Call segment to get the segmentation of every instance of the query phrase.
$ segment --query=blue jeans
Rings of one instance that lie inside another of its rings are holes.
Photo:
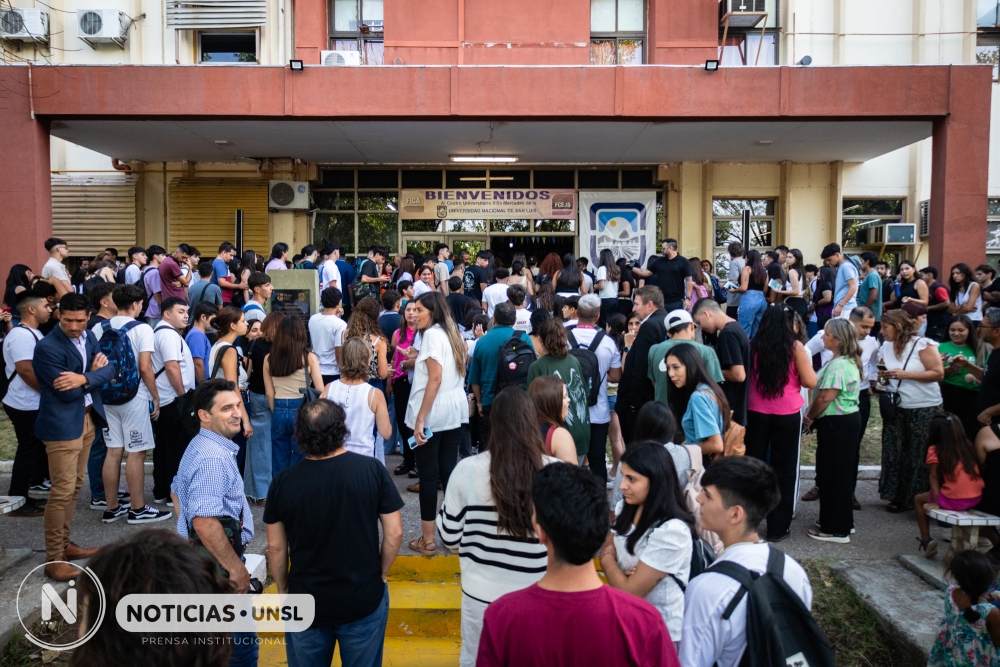
[[[258,661],[258,655],[257,634],[254,632],[246,633],[232,632],[233,649],[228,665],[230,667],[257,667]]]
[[[285,633],[287,648],[287,663],[289,667],[328,667],[332,662],[335,646],[339,641],[341,663],[346,666],[355,667],[382,667],[384,638],[388,615],[389,601],[387,586],[381,602],[373,613],[356,621],[328,627],[314,627],[300,633]]]
[[[395,401],[387,398],[387,406],[389,418],[392,426],[393,432],[391,437],[385,441],[384,454],[398,453],[402,453],[404,444],[403,440],[399,432],[397,424]]]
[[[807,334],[810,339],[815,336],[818,332],[818,322],[808,321],[806,323],[807,330]]]
[[[269,485],[272,477],[271,412],[265,395],[248,392],[250,405],[250,421],[253,428],[254,434],[248,441],[246,462],[244,474],[244,487],[245,495],[254,499],[266,498]]]
[[[302,454],[294,440],[294,429],[297,411],[303,399],[274,399],[274,410],[271,420],[271,471],[272,477],[305,457]]]
[[[738,316],[739,323],[746,333],[749,339],[755,335],[761,321],[763,313],[767,306],[767,302],[762,291],[755,290],[749,290],[742,295],[739,307]]]
[[[103,436],[103,431],[96,428],[96,436],[90,451],[87,466],[87,472],[89,480],[91,495],[93,499],[101,500],[105,499],[102,468],[106,457],[106,445]]]

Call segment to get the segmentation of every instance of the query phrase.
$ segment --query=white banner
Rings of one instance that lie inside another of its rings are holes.
[[[656,191],[622,191],[618,192],[578,192],[579,204],[580,255],[588,257],[592,268],[596,270],[600,252],[605,249],[610,249],[615,257],[637,262],[639,266],[644,266],[649,252],[655,253],[657,245]]]

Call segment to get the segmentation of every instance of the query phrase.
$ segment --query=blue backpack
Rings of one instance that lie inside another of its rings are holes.
[[[101,387],[100,392],[104,405],[123,405],[132,400],[137,394],[140,382],[137,359],[127,335],[128,331],[142,323],[136,319],[119,329],[113,328],[109,320],[102,322],[102,336],[99,342],[99,351],[107,357],[109,363],[115,370],[115,375],[109,382]]]

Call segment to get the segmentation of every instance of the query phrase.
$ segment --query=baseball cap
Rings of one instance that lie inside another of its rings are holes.
[[[681,309],[670,311],[665,318],[665,325],[667,332],[677,326],[685,324],[694,323],[691,315],[688,311]]]

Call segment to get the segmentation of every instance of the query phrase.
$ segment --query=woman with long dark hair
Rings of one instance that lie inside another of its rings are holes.
[[[663,402],[654,400],[644,404],[637,413],[632,442],[626,446],[626,450],[643,441],[652,441],[661,443],[673,460],[678,476],[678,481],[682,486],[687,483],[687,471],[692,467],[691,454],[687,447],[673,443],[677,432],[677,423],[670,408]],[[621,488],[622,472],[619,468],[613,480],[612,509],[616,506],[623,496]]]
[[[405,306],[398,330],[393,334],[392,345],[393,352],[392,365],[391,396],[394,402],[397,427],[403,443],[403,462],[393,470],[395,475],[409,474],[410,478],[416,478],[416,470],[414,449],[409,446],[409,439],[413,434],[411,429],[405,423],[406,409],[411,390],[411,376],[417,348],[413,346],[416,333],[416,302],[409,302]]]
[[[850,532],[854,529],[852,500],[858,465],[857,451],[854,443],[858,443],[861,424],[859,401],[862,366],[860,345],[857,330],[849,320],[837,318],[830,320],[824,329],[823,340],[825,348],[833,353],[833,359],[823,367],[818,375],[813,400],[802,420],[810,431],[815,421],[817,433],[816,465],[820,507],[818,526],[809,529],[808,534],[813,539],[838,543],[850,543]]]
[[[808,305],[805,298],[805,283],[803,270],[804,262],[802,253],[799,249],[793,248],[787,254],[785,267],[786,277],[784,288],[781,293],[784,297],[784,303],[789,306],[805,320],[807,316]]]
[[[570,400],[565,385],[561,379],[552,375],[545,375],[534,378],[528,389],[528,394],[532,401],[537,414],[538,427],[544,441],[544,450],[546,454],[571,464],[577,464],[576,447],[572,436],[565,426],[565,422],[570,406]]]
[[[398,267],[394,270],[391,282],[395,285],[404,280],[415,283],[416,267],[414,259],[408,255],[401,259]]]
[[[970,441],[974,441],[982,425],[978,422],[980,385],[987,355],[986,350],[989,346],[981,342],[973,322],[967,315],[955,315],[948,326],[948,338],[938,346],[945,372],[945,377],[940,383],[943,407],[944,411],[954,414],[960,419]]]
[[[667,385],[667,402],[675,415],[682,415],[681,425],[685,438],[685,443],[699,445],[706,459],[722,454],[724,447],[723,436],[730,426],[731,411],[724,392],[708,373],[700,354],[693,345],[685,343],[672,347],[666,357],[667,374],[671,382]]]
[[[265,272],[277,270],[284,270],[288,268],[285,263],[288,253],[289,247],[286,243],[278,242],[272,248],[269,260],[265,266]]]
[[[819,269],[816,288],[813,293],[813,298],[810,307],[817,317],[816,324],[817,331],[824,328],[825,324],[832,317],[833,307],[833,294],[836,272],[832,267],[824,266]]]
[[[557,295],[565,297],[576,295],[581,295],[585,293],[585,282],[584,275],[572,253],[568,253],[562,256],[562,268],[555,273],[553,277],[554,288]]]
[[[387,360],[388,344],[378,322],[378,318],[381,308],[377,300],[370,297],[366,297],[355,304],[344,335],[344,342],[353,338],[361,338],[371,347],[372,354],[367,381],[374,387],[384,389],[385,378],[389,377],[389,366]]]
[[[595,280],[594,289],[601,299],[601,306],[600,325],[606,326],[609,318],[612,313],[617,311],[619,284],[621,277],[621,271],[615,262],[613,252],[609,249],[605,249],[600,252]]]
[[[277,326],[270,351],[264,360],[264,383],[267,399],[272,412],[271,430],[272,452],[272,474],[276,475],[305,457],[294,441],[294,431],[297,412],[304,399],[303,391],[308,385],[321,391],[324,387],[317,355],[307,350],[308,341],[305,327],[299,317],[286,317]]]
[[[484,613],[488,605],[503,595],[533,585],[545,574],[547,557],[545,547],[539,544],[532,522],[531,487],[535,473],[545,465],[557,461],[543,453],[543,442],[534,418],[535,407],[525,391],[517,386],[503,389],[494,398],[493,409],[506,418],[491,420],[486,452],[464,459],[456,465],[437,518],[437,526],[445,546],[459,553],[462,580],[461,665],[467,667],[475,666]]]
[[[242,255],[235,274],[238,282],[246,285],[251,274],[257,270],[258,258],[257,253],[252,250],[245,250]],[[252,292],[248,289],[240,290],[243,296],[243,303],[249,303],[253,296]]]
[[[882,466],[879,485],[880,498],[889,501],[888,512],[904,512],[912,508],[913,497],[928,490],[928,472],[923,456],[929,421],[940,409],[942,401],[939,383],[945,376],[943,364],[935,342],[918,334],[919,324],[903,310],[897,309],[884,314],[881,323],[881,333],[885,340],[881,348],[881,358],[886,370],[879,372],[880,379],[898,394],[899,402],[892,419],[883,419],[882,442]]]
[[[619,383],[608,381],[608,402],[611,418],[609,429],[609,436],[612,458],[612,466],[609,472],[611,488],[615,488],[613,480],[618,473],[620,460],[625,450],[625,445],[619,420],[615,410]],[[626,348],[624,335],[627,325],[626,317],[620,313],[614,311],[609,317],[605,327],[607,334],[611,336],[620,354],[622,366],[628,353]]]
[[[767,305],[767,301],[764,295],[764,290],[768,282],[766,270],[763,265],[760,253],[755,250],[748,250],[746,257],[746,264],[741,271],[740,280],[740,285],[730,289],[741,294],[738,316],[738,320],[748,337],[752,339],[758,328],[763,312]]]
[[[516,259],[519,255],[523,258],[523,254],[517,253],[511,265],[510,274],[508,281],[508,285],[519,285],[523,286],[529,299],[534,296],[535,290],[534,281],[530,271],[525,268],[523,259]]]
[[[918,303],[926,307],[929,299],[929,290],[927,285],[921,278],[916,269],[916,265],[911,260],[905,259],[900,262],[898,267],[899,281],[890,301],[890,307],[898,308],[910,301]]]
[[[248,398],[250,423],[253,427],[253,434],[247,441],[247,460],[244,475],[244,489],[247,496],[257,503],[266,498],[268,489],[272,478],[271,410],[267,399],[263,368],[265,359],[269,353],[279,324],[286,316],[284,312],[273,311],[266,316],[261,324],[261,336],[251,341],[247,351],[248,363]]]
[[[659,611],[674,642],[684,641],[681,634],[684,608],[684,594],[689,578],[695,527],[694,518],[687,509],[673,461],[660,442],[644,441],[629,447],[622,459],[622,499],[614,509],[616,520],[599,557],[610,586],[645,599]]]
[[[553,375],[565,382],[569,400],[568,412],[564,418],[565,427],[572,435],[576,448],[577,455],[580,462],[589,450],[591,429],[586,387],[580,364],[575,356],[569,354],[569,344],[566,329],[558,319],[547,319],[539,325],[537,331],[531,334],[532,343],[538,355],[537,360],[529,366],[527,380],[529,387],[536,377],[544,375]]]
[[[777,304],[766,308],[756,337],[750,343],[748,418],[745,438],[746,454],[769,463],[777,475],[782,501],[768,514],[766,540],[780,541],[788,537],[798,493],[801,429],[802,388],[813,389],[817,381],[810,354],[798,339],[795,329],[795,311],[786,304]]]
[[[23,264],[15,264],[11,268],[7,278],[4,296],[4,304],[9,307],[13,308],[17,294],[30,288],[34,274],[28,266]]]
[[[966,263],[959,263],[952,267],[949,280],[951,301],[948,310],[950,314],[967,316],[970,320],[977,323],[982,321],[982,289],[978,282],[974,279],[972,271]]]
[[[623,258],[619,258],[616,263],[620,270],[620,274],[617,309],[617,311],[627,317],[632,313],[633,306],[632,293],[636,287],[636,280],[627,261]]]
[[[535,305],[537,309],[546,311],[553,315],[557,306],[556,296],[553,290],[553,283],[550,277],[545,274],[540,274],[535,283],[536,289]]]
[[[404,422],[413,431],[420,482],[419,493],[421,524],[421,535],[409,540],[409,548],[425,556],[435,556],[435,520],[437,508],[437,487],[439,480],[446,492],[452,472],[457,462],[459,446],[463,438],[463,424],[469,423],[469,406],[464,387],[464,379],[467,369],[467,347],[450,315],[450,310],[444,296],[437,291],[417,297],[415,315],[417,328],[421,336],[420,350],[416,360],[414,376]]]
[[[223,378],[236,384],[244,399],[244,410],[242,416],[243,431],[232,438],[239,448],[237,455],[237,464],[242,473],[245,463],[247,439],[253,436],[253,428],[249,416],[250,412],[247,397],[248,378],[245,361],[241,350],[236,344],[237,339],[246,335],[249,328],[243,313],[237,306],[225,305],[215,316],[210,323],[217,332],[217,338],[209,353],[206,379]]]

